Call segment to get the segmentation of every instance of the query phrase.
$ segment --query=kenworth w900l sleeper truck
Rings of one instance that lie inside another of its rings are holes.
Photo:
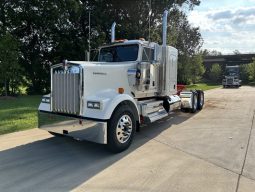
[[[65,61],[62,63],[51,66],[51,93],[42,97],[42,101],[39,107],[39,128],[43,129],[54,135],[64,135],[72,137],[79,140],[85,140],[107,145],[110,150],[114,152],[120,152],[128,148],[132,141],[134,134],[139,128],[141,124],[154,122],[169,115],[169,113],[179,109],[183,109],[195,112],[202,109],[204,102],[204,94],[202,90],[192,91],[183,91],[177,96],[177,67],[178,51],[173,47],[166,45],[167,31],[167,11],[165,11],[163,18],[163,45],[143,40],[129,40],[115,41],[115,22],[112,26],[112,44],[100,47],[99,52],[99,62],[70,61]]]

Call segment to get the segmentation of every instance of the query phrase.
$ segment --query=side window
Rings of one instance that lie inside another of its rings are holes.
[[[154,56],[154,49],[149,48],[145,47],[143,48],[142,61],[147,62],[149,62],[153,60]]]
[[[99,61],[108,62],[112,62],[113,60],[113,54],[110,52],[101,51],[99,58]]]

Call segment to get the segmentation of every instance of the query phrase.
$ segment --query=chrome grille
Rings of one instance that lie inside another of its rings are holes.
[[[80,112],[80,73],[72,73],[69,71],[59,71],[57,70],[53,72],[52,77],[52,111],[57,112],[72,114],[79,114]]]
[[[227,78],[227,84],[233,84],[233,78]]]

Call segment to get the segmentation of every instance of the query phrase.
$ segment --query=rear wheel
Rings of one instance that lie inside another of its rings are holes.
[[[197,93],[198,92],[194,91],[192,93],[192,99],[191,97],[192,101],[192,104],[191,113],[195,113],[197,110],[197,106],[198,98],[197,100],[198,96],[197,98]]]
[[[107,133],[108,140],[107,145],[110,151],[117,153],[121,152],[128,148],[131,144],[136,128],[136,122],[133,114],[134,114],[131,108],[127,105],[120,105],[114,112],[111,118],[108,123],[108,135]]]
[[[197,97],[197,110],[202,110],[202,109],[204,105],[204,92],[202,90],[198,90],[197,93],[198,94]]]

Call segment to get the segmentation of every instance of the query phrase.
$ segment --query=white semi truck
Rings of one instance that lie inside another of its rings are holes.
[[[51,93],[47,95],[43,96],[38,112],[39,116],[39,128],[43,129],[54,135],[63,135],[72,137],[78,140],[85,140],[107,145],[110,150],[114,152],[121,152],[129,147],[136,131],[138,131],[141,124],[154,122],[167,116],[173,111],[183,109],[193,112],[203,109],[204,99],[204,94],[202,90],[190,91],[183,91],[177,96],[177,67],[178,51],[173,47],[166,45],[167,31],[167,11],[165,11],[163,18],[163,45],[143,40],[115,40],[115,22],[112,26],[112,44],[99,47],[99,57],[98,62],[68,61],[51,66]]]

